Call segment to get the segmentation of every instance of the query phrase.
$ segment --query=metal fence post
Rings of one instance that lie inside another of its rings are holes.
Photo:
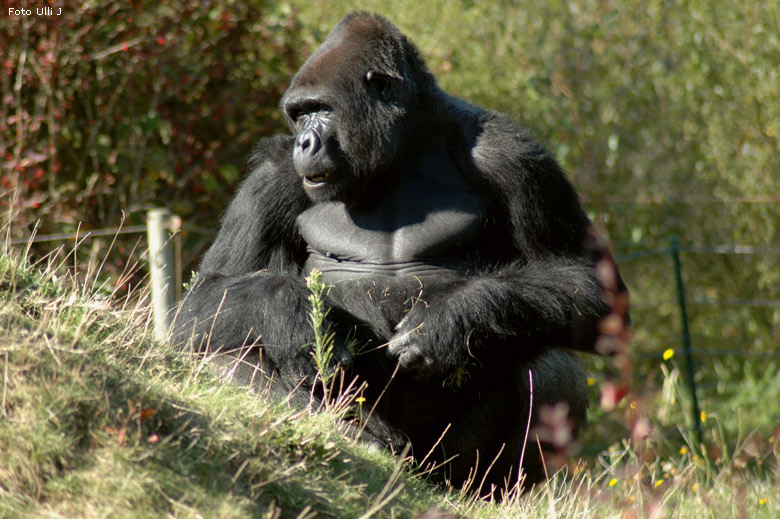
[[[178,217],[175,217],[167,208],[148,210],[147,215],[147,225],[148,249],[155,333],[157,339],[164,340],[168,333],[172,319],[172,311],[176,303],[176,270],[174,245],[171,234],[177,230]]]
[[[672,236],[670,240],[671,244],[671,253],[674,264],[678,302],[680,307],[682,326],[682,343],[683,353],[685,360],[687,378],[692,401],[692,408],[694,431],[696,438],[697,445],[701,445],[702,441],[701,415],[697,395],[697,390],[695,380],[695,371],[689,329],[689,325],[686,304],[685,291],[682,277],[679,240],[676,236]]]

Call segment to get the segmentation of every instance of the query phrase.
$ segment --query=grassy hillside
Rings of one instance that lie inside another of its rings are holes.
[[[408,516],[411,510],[423,510],[443,500],[443,496],[422,491],[425,485],[402,474],[399,461],[342,439],[336,411],[311,416],[222,383],[207,367],[152,341],[147,312],[114,305],[108,297],[76,287],[67,279],[58,279],[53,270],[42,272],[4,256],[0,260],[0,335],[6,337],[1,348],[2,398],[0,434],[0,517],[357,517],[376,514],[392,502],[396,514]]]
[[[47,266],[30,266],[16,256],[0,256],[0,373],[0,517],[224,518],[513,517],[777,517],[780,513],[777,442],[746,436],[737,446],[714,442],[708,453],[697,452],[691,444],[674,445],[659,433],[665,424],[654,427],[648,439],[632,444],[628,439],[589,461],[572,461],[568,477],[560,474],[538,489],[508,498],[503,504],[476,502],[471,497],[432,485],[397,458],[368,449],[344,437],[338,408],[312,415],[224,383],[209,367],[152,340],[143,296],[132,306],[113,299],[108,289],[83,280],[78,284],[62,273],[70,258],[53,258]],[[675,378],[670,376],[665,406],[679,405]],[[634,423],[650,423],[637,414],[637,400],[623,409],[634,414]]]
[[[0,86],[4,101],[0,127],[0,228],[6,244],[34,233],[67,233],[143,223],[147,205],[164,201],[184,219],[183,263],[192,267],[215,231],[217,216],[235,188],[252,141],[283,128],[277,101],[297,67],[346,12],[366,8],[387,15],[418,44],[444,89],[474,103],[511,114],[556,153],[580,193],[589,214],[611,240],[632,295],[633,331],[630,366],[591,356],[586,359],[592,383],[591,425],[573,456],[568,476],[499,504],[481,503],[431,484],[397,459],[343,439],[338,408],[313,416],[224,383],[210,368],[153,340],[144,294],[128,295],[143,278],[121,273],[124,262],[143,261],[137,235],[88,238],[85,245],[30,266],[24,258],[43,258],[48,242],[0,258],[0,517],[36,517],[435,517],[435,509],[461,517],[639,517],[779,517],[780,356],[780,153],[780,6],[775,2],[724,0],[637,3],[618,0],[537,2],[450,0],[331,0],[325,10],[321,1],[220,3],[185,0],[118,2],[95,0],[51,17],[9,17],[0,34],[0,47],[7,51]],[[661,357],[678,346],[681,327],[671,258],[666,250],[672,235],[680,237],[683,266],[703,423],[702,448],[695,442],[679,356]],[[601,391],[621,376],[634,387],[610,412],[598,405]]]

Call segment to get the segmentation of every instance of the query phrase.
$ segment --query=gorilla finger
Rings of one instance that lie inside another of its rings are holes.
[[[343,367],[347,367],[351,365],[352,361],[352,355],[346,345],[340,340],[336,340],[334,344],[333,351],[333,361],[337,364]]]
[[[409,319],[409,315],[407,314],[406,316],[402,318],[394,328],[395,332],[401,330],[406,324],[406,323]]]
[[[412,345],[398,357],[398,361],[399,367],[402,371],[406,372],[420,369],[425,367],[426,361],[421,349],[416,345]]]
[[[412,344],[407,335],[396,335],[397,338],[394,338],[389,341],[386,352],[388,357],[396,358],[403,354]]]

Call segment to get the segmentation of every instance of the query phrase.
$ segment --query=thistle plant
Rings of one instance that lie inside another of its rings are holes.
[[[326,318],[330,310],[325,303],[331,288],[322,281],[322,272],[317,269],[313,269],[305,279],[307,287],[311,293],[309,299],[311,306],[309,313],[309,320],[315,335],[312,354],[319,377],[326,391],[334,373],[329,369],[333,359],[334,341],[335,333],[327,333]]]

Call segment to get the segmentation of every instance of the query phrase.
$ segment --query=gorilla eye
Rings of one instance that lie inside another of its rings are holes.
[[[389,97],[391,85],[391,78],[384,74],[373,71],[368,71],[365,77],[367,84],[378,93],[381,98],[386,99]]]
[[[297,123],[301,120],[319,113],[321,116],[332,111],[330,106],[317,96],[309,97],[301,96],[297,96],[286,101],[283,109],[289,118],[293,123]]]
[[[290,119],[294,122],[296,122],[303,113],[303,111],[298,109],[294,109],[289,111],[288,115]]]

